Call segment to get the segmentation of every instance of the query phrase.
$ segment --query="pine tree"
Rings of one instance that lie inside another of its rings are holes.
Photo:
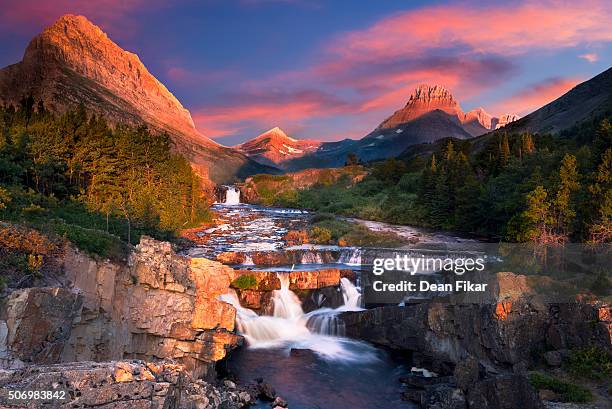
[[[572,199],[574,194],[580,187],[575,155],[566,154],[562,160],[559,172],[559,181],[557,193],[553,202],[556,218],[556,233],[562,237],[568,237],[570,233],[572,223],[576,215],[575,206]]]

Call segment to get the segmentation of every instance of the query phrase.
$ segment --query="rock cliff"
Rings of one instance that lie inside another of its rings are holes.
[[[216,299],[219,295],[228,291],[232,269],[214,261],[176,256],[169,244],[143,237],[126,265],[93,259],[71,248],[65,253],[63,270],[65,274],[66,288],[29,288],[14,291],[3,303],[0,316],[0,362],[4,368],[17,368],[29,364],[46,364],[77,361],[106,361],[136,358],[151,361],[170,359],[181,364],[196,378],[214,376],[214,364],[225,357],[228,351],[241,343],[241,338],[234,334],[235,308]]]

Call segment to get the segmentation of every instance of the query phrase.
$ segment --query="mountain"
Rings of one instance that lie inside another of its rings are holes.
[[[596,118],[602,114],[612,112],[612,67],[596,76],[576,86],[560,97],[517,121],[507,125],[507,131],[512,132],[558,133],[581,122]]]
[[[250,158],[261,164],[274,166],[283,169],[285,164],[289,161],[315,152],[322,142],[310,140],[297,140],[288,136],[280,127],[275,127],[250,140],[234,147]]]
[[[98,27],[82,16],[64,15],[33,39],[26,48],[22,61],[0,70],[0,103],[17,105],[21,99],[30,95],[37,101],[42,101],[47,109],[61,113],[83,103],[88,111],[104,117],[112,124],[146,125],[151,129],[169,134],[177,151],[186,156],[193,166],[204,178],[219,182],[229,181],[236,176],[245,176],[252,173],[272,170],[252,161],[239,151],[219,145],[198,132],[189,113],[169,90],[148,71],[137,55],[124,50],[115,43]]]
[[[500,118],[494,117],[481,108],[464,113],[459,103],[447,89],[440,85],[423,85],[418,86],[409,97],[406,105],[387,118],[373,131],[360,140],[321,144],[315,152],[289,161],[283,167],[293,170],[316,166],[320,167],[343,165],[349,153],[355,153],[363,161],[383,159],[396,156],[411,145],[430,143],[443,138],[450,137],[461,139],[466,139],[481,135],[506,124],[518,116],[514,115],[504,115]]]

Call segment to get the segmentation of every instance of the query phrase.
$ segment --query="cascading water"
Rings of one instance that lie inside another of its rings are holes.
[[[224,204],[227,205],[235,205],[240,204],[240,191],[237,187],[233,186],[227,186],[226,194]]]
[[[352,266],[356,266],[361,265],[362,261],[362,250],[359,248],[349,248],[342,250],[338,261],[339,263]]]
[[[341,287],[345,304],[337,309],[324,308],[305,314],[302,309],[300,300],[289,288],[289,275],[285,273],[277,273],[282,289],[273,291],[272,300],[274,307],[272,316],[258,315],[252,310],[242,307],[235,292],[222,295],[220,299],[233,305],[237,311],[236,321],[238,330],[245,338],[250,348],[296,348],[309,349],[326,358],[350,361],[359,360],[377,359],[377,355],[373,349],[368,354],[361,351],[358,355],[354,349],[346,346],[358,343],[363,347],[362,343],[344,338],[345,330],[344,324],[337,314],[344,311],[359,310],[361,295],[356,287],[347,278],[342,278]]]

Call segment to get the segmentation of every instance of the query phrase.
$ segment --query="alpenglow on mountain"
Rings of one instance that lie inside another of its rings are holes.
[[[62,113],[82,103],[88,112],[104,117],[111,124],[147,125],[150,129],[169,133],[177,151],[185,155],[195,169],[206,179],[222,182],[233,178],[270,169],[252,161],[239,151],[219,145],[201,134],[195,127],[189,112],[168,89],[149,72],[136,54],[124,50],[115,43],[98,27],[82,16],[65,15],[32,39],[25,51],[22,61],[0,70],[0,103],[16,105],[25,97],[31,96],[37,101],[42,101],[47,109]]]
[[[280,127],[274,127],[255,138],[234,147],[255,161],[267,165],[275,166],[282,169],[287,161],[307,155],[315,152],[322,142],[309,140],[299,140],[289,137]]]
[[[377,160],[396,156],[409,146],[424,143],[430,143],[443,138],[450,137],[461,139],[466,139],[481,135],[506,125],[513,120],[518,119],[518,115],[504,115],[499,118],[491,116],[481,107],[465,113],[459,103],[447,89],[440,85],[422,85],[418,86],[409,97],[404,107],[396,111],[365,137],[356,141],[350,140],[321,144],[314,153],[290,160],[284,166],[289,169],[295,170],[316,166],[338,166],[343,164],[349,153],[354,153],[363,161]]]

